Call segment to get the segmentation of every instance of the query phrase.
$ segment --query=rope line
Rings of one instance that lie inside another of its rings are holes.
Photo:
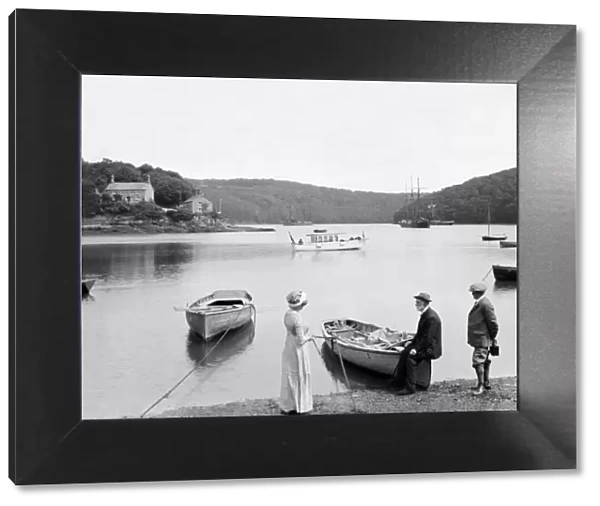
[[[201,361],[189,370],[176,384],[142,413],[140,418],[143,418],[161,402],[165,399],[189,377],[192,373],[196,371],[217,347],[231,329],[242,313],[242,311],[240,311],[234,320],[229,326],[217,342],[204,357]],[[254,324],[256,327],[256,309],[254,305],[250,304],[252,313],[253,313]]]
[[[490,273],[492,271],[493,267],[491,267],[486,274],[482,279],[482,281],[486,281],[485,280]]]

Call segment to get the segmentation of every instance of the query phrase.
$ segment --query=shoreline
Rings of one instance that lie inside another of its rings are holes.
[[[475,397],[469,389],[477,384],[475,379],[446,380],[433,383],[427,391],[418,391],[413,396],[399,397],[392,390],[376,389],[354,390],[345,392],[313,395],[313,410],[309,415],[354,414],[438,412],[499,411],[517,411],[517,381],[516,376],[492,378],[492,389]],[[250,399],[208,406],[189,406],[169,409],[149,416],[151,418],[225,417],[238,416],[282,416],[276,397],[266,399]]]
[[[82,228],[81,236],[98,237],[129,235],[144,236],[152,236],[170,234],[201,234],[224,233],[263,232],[275,232],[276,228],[268,227],[248,226],[240,225],[225,227],[203,227],[193,230],[172,226],[166,228],[156,227],[134,227],[127,225],[117,225],[113,226],[109,226]]]

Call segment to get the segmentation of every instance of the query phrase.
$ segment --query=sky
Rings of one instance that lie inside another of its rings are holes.
[[[128,162],[138,166],[144,163],[179,172],[183,177],[196,179],[271,178],[345,189],[400,193],[418,180],[425,191],[432,191],[516,166],[517,150],[517,115],[516,84],[500,84],[281,80],[107,76],[83,76],[83,158],[88,162],[106,158]]]

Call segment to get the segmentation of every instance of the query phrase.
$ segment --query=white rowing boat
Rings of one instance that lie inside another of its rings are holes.
[[[209,340],[226,331],[235,329],[242,326],[252,319],[255,309],[252,303],[252,296],[244,290],[218,290],[196,301],[190,305],[185,306],[185,316],[190,329],[203,338]]]

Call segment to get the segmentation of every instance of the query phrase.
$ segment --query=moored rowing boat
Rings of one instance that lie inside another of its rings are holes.
[[[494,278],[498,281],[517,281],[517,266],[510,266],[494,265],[492,266]]]
[[[405,345],[412,339],[412,334],[405,332],[389,332],[381,327],[356,320],[346,318],[342,319],[327,320],[322,323],[322,334],[331,350],[343,359],[362,368],[385,375],[392,376],[397,365],[400,354]]]
[[[256,309],[252,303],[252,296],[244,290],[218,290],[204,297],[185,307],[186,320],[190,329],[203,338],[209,340],[222,333],[242,326],[252,319]]]

